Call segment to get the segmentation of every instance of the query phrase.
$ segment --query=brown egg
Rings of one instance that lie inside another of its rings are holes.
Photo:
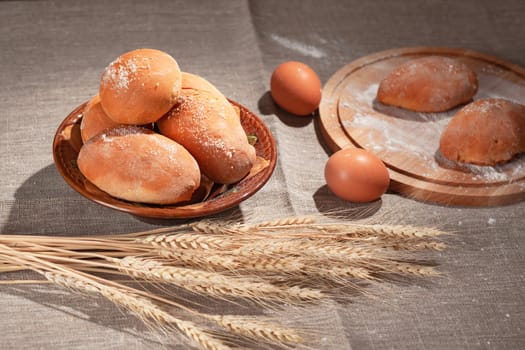
[[[342,199],[354,202],[369,202],[380,198],[386,191],[389,185],[390,180],[388,171],[384,163],[376,156],[372,153],[363,149],[353,148],[347,148],[334,153],[327,162],[325,168],[325,179],[328,186],[333,193]]]
[[[309,115],[314,112],[319,106],[321,99],[321,82],[317,75],[310,67],[305,64],[300,62],[291,61],[283,63],[276,68],[271,76],[270,89],[271,95],[273,99],[280,107],[289,112],[301,116]]]

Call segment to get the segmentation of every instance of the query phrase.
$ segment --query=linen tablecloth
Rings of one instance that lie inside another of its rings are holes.
[[[0,222],[1,233],[68,235],[133,232],[182,222],[143,219],[105,208],[82,197],[67,185],[53,165],[51,146],[55,130],[68,113],[95,94],[103,68],[121,53],[143,46],[163,50],[175,57],[182,70],[205,76],[227,96],[256,112],[272,131],[278,147],[278,163],[272,178],[257,194],[217,218],[236,216],[247,222],[287,216],[317,215],[328,216],[333,212],[346,210],[350,221],[366,215],[369,221],[437,226],[455,234],[446,239],[451,248],[434,256],[444,277],[404,285],[388,284],[372,291],[376,299],[357,295],[352,303],[332,303],[288,315],[317,325],[322,332],[321,347],[328,349],[516,349],[525,347],[525,260],[524,203],[488,208],[454,207],[421,202],[392,193],[385,194],[380,201],[367,205],[357,205],[339,200],[326,188],[322,171],[330,153],[318,131],[317,116],[301,118],[290,115],[274,105],[268,92],[271,72],[282,61],[297,60],[312,66],[324,84],[339,68],[356,59],[375,52],[400,47],[428,46],[464,48],[492,55],[525,67],[525,2],[519,0],[481,1],[268,1],[6,1],[0,2]],[[0,349],[160,349],[164,346],[141,323],[104,300],[85,298],[49,285],[0,285]],[[37,278],[32,273],[18,273],[0,278]]]

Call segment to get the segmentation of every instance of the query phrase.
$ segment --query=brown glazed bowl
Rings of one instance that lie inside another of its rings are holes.
[[[249,137],[255,136],[256,140],[254,146],[256,150],[257,160],[251,173],[237,183],[230,185],[210,184],[206,190],[206,196],[187,203],[180,203],[172,205],[154,205],[142,203],[130,202],[113,197],[96,187],[83,176],[76,163],[79,151],[82,146],[82,142],[80,134],[80,124],[85,103],[79,106],[68,115],[59,126],[54,138],[53,147],[54,162],[59,172],[68,184],[83,196],[97,203],[107,207],[142,217],[171,219],[178,218],[190,218],[201,217],[218,213],[234,207],[254,194],[269,180],[275,168],[277,156],[276,144],[269,129],[256,115],[246,108],[234,101],[230,100],[233,106],[240,110],[240,118],[242,126]]]

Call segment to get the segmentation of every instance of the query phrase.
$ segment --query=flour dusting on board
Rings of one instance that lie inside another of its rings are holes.
[[[376,84],[371,84],[368,88],[360,93],[356,94],[355,98],[356,98],[357,101],[365,103],[368,105],[372,105],[372,104],[376,97],[379,85],[378,83],[374,83]]]
[[[459,164],[446,159],[439,153],[439,143],[441,134],[454,115],[461,107],[442,113],[419,113],[403,110],[381,105],[375,100],[379,83],[373,83],[366,86],[359,86],[350,82],[345,88],[346,92],[339,102],[339,111],[342,125],[359,145],[376,153],[387,162],[392,159],[399,162],[393,165],[410,172],[412,163],[423,164],[426,172],[419,175],[431,178],[461,177],[470,182],[513,182],[525,176],[525,154],[506,164],[495,166],[479,166],[468,164]],[[479,94],[483,96],[491,95],[486,91],[481,89]]]
[[[401,127],[394,126],[390,123],[382,120],[371,118],[365,114],[355,114],[353,120],[350,122],[344,120],[343,125],[358,129],[374,130],[383,134],[385,142],[380,144],[374,142],[372,135],[369,133],[367,148],[371,148],[374,152],[378,153],[385,150],[392,152],[410,152],[426,160],[432,160],[435,149],[431,143],[427,142],[417,142],[417,135],[405,135],[404,129]]]

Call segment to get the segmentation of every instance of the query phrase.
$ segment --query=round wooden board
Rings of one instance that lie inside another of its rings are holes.
[[[485,206],[509,204],[525,199],[525,155],[502,166],[492,167],[466,166],[454,167],[438,160],[439,137],[453,115],[460,107],[444,113],[417,113],[382,105],[375,100],[378,84],[392,69],[409,60],[428,55],[440,55],[453,58],[466,64],[477,73],[480,88],[474,99],[498,97],[525,104],[525,69],[494,57],[462,49],[417,47],[390,50],[373,54],[359,59],[345,66],[333,75],[325,85],[320,108],[320,130],[329,147],[334,151],[349,147],[359,147],[372,151],[382,159],[389,169],[391,180],[391,190],[421,200],[451,205]]]

